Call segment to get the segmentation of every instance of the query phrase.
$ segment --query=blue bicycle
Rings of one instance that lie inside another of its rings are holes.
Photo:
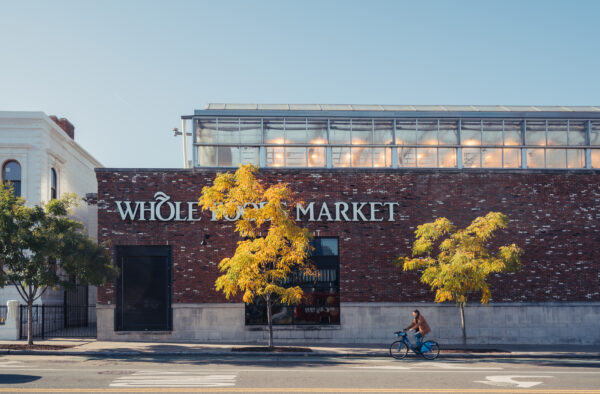
[[[390,345],[390,355],[396,359],[402,359],[406,357],[410,348],[414,353],[419,354],[428,360],[434,360],[439,356],[440,348],[436,341],[430,340],[423,342],[420,349],[415,348],[411,343],[407,335],[406,330],[395,332],[396,336],[402,338],[394,342]]]

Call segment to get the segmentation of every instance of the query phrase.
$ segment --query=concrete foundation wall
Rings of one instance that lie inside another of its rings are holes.
[[[600,303],[565,303],[500,303],[484,306],[476,304],[469,305],[465,308],[468,343],[473,344],[600,344]],[[459,311],[455,305],[423,303],[341,303],[341,326],[275,326],[274,335],[276,344],[321,343],[391,343],[394,338],[393,333],[408,325],[412,318],[412,310],[418,308],[430,324],[432,331],[428,336],[442,344],[456,344],[462,341]],[[173,304],[173,331],[159,332],[114,332],[114,305],[98,305],[98,340],[178,341],[244,343],[265,343],[268,335],[265,327],[244,325],[244,303],[230,304],[214,303],[210,304]]]

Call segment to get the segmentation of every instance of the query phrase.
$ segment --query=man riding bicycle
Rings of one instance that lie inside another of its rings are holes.
[[[416,344],[416,348],[419,349],[421,348],[423,337],[431,331],[430,327],[424,317],[420,314],[419,310],[415,309],[413,313],[414,320],[409,326],[405,328],[405,330],[416,331],[415,336]]]

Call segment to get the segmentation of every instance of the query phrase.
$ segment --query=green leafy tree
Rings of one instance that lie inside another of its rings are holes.
[[[83,224],[68,217],[69,210],[77,203],[75,195],[66,195],[62,198],[51,201],[44,206],[27,207],[23,199],[15,197],[11,188],[0,184],[0,262],[2,266],[1,280],[3,285],[8,284],[14,285],[27,305],[28,323],[28,344],[33,345],[32,326],[32,313],[34,301],[41,297],[48,289],[62,286],[67,289],[72,289],[76,284],[68,278],[75,278],[79,282],[98,286],[107,282],[116,272],[109,255],[103,246],[97,244],[83,233]]]
[[[273,349],[272,305],[279,302],[291,305],[301,301],[303,293],[299,286],[287,286],[293,274],[315,275],[316,271],[307,258],[311,247],[310,242],[312,235],[307,229],[297,226],[287,208],[294,203],[294,195],[287,185],[279,183],[266,188],[256,177],[257,168],[251,165],[243,165],[234,173],[219,173],[212,184],[203,188],[199,203],[203,211],[211,210],[218,220],[225,216],[236,217],[240,206],[244,208],[236,222],[235,230],[242,239],[238,244],[234,255],[221,261],[218,268],[224,273],[216,281],[215,286],[218,291],[222,291],[228,299],[239,292],[243,292],[243,302],[250,303],[261,297],[266,303],[269,334],[268,347]]]
[[[470,295],[481,292],[481,302],[486,305],[491,297],[491,291],[486,279],[491,273],[506,272],[513,272],[520,269],[522,250],[514,244],[501,246],[493,256],[488,250],[487,243],[497,230],[507,228],[509,221],[507,216],[499,212],[490,212],[485,216],[476,218],[469,226],[463,229],[457,229],[447,218],[440,218],[431,223],[426,223],[418,226],[415,232],[416,238],[412,248],[412,257],[399,257],[394,263],[403,266],[404,271],[415,270],[422,270],[421,282],[430,286],[435,292],[435,302],[454,301],[460,307],[461,324],[463,341],[466,345],[466,334],[464,308]]]

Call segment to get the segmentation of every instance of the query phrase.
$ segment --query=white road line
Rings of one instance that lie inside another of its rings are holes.
[[[360,369],[364,369],[383,370],[410,370],[411,368],[412,367],[394,366],[354,366],[350,368]]]
[[[113,381],[109,387],[228,387],[235,386],[236,374],[218,374],[212,375],[201,372],[162,371],[161,371],[139,371],[131,375],[120,377]]]
[[[4,361],[0,361],[0,368],[24,368],[23,362],[15,360],[8,360]]]
[[[353,366],[350,368],[361,369],[373,369],[396,370],[404,370],[425,369],[430,370],[434,369],[451,370],[477,371],[494,370],[502,370],[505,368],[499,367],[475,367],[460,365],[449,363],[420,363],[410,366],[387,365],[373,366]]]
[[[468,364],[449,363],[441,362],[429,363],[418,363],[418,367],[424,367],[426,366],[434,368],[446,369],[479,370],[501,370],[505,368],[499,367],[483,367],[471,366]]]

